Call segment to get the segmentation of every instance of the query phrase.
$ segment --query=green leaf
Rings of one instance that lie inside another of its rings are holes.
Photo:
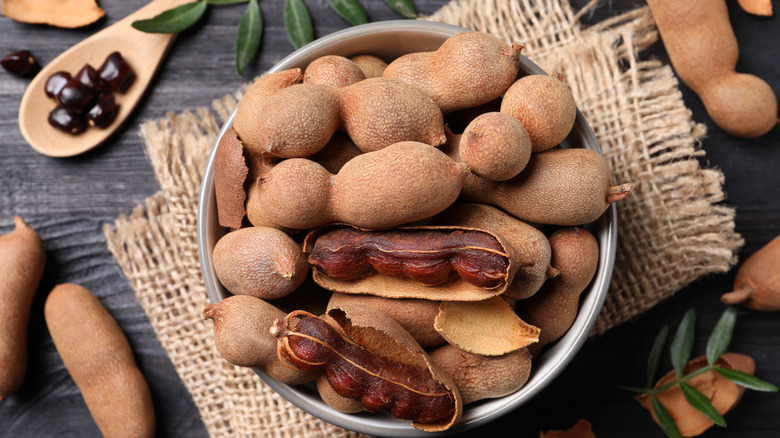
[[[414,2],[414,0],[384,0],[386,4],[390,6],[394,10],[406,18],[412,19],[416,19],[418,16],[418,12]]]
[[[723,368],[715,365],[714,370],[722,376],[735,383],[746,388],[758,391],[767,392],[778,392],[778,387],[768,382],[766,382],[752,375],[736,370]]]
[[[363,7],[359,4],[357,0],[328,0],[328,2],[334,11],[335,11],[343,18],[353,25],[358,25],[367,23],[368,19]]]
[[[250,0],[205,0],[205,2],[211,5],[229,5],[242,3],[246,3]]]
[[[682,392],[689,404],[701,412],[709,418],[716,424],[722,427],[726,427],[726,422],[719,412],[713,407],[708,397],[707,397],[692,386],[684,382],[680,382],[679,385]]]
[[[646,387],[651,388],[655,380],[659,369],[662,355],[662,351],[668,337],[669,327],[665,325],[659,332],[655,340],[650,353],[647,364],[647,376]]]
[[[694,337],[695,315],[694,309],[690,309],[684,316],[672,341],[670,348],[672,364],[676,375],[679,379],[683,371],[685,366],[690,359],[693,346]]]
[[[719,357],[725,352],[731,341],[736,319],[737,311],[736,306],[729,306],[723,313],[713,330],[707,342],[706,351],[707,360],[709,365],[714,365]]]
[[[669,438],[682,438],[680,432],[671,416],[665,407],[660,402],[655,394],[650,394],[651,402],[653,410],[661,428]]]
[[[191,3],[187,3],[182,5],[165,11],[150,19],[140,20],[132,22],[132,27],[141,31],[149,33],[178,33],[188,28],[193,25],[204,15],[207,5],[206,1],[198,1]]]
[[[248,5],[239,22],[236,41],[235,54],[235,66],[237,74],[241,75],[248,64],[255,55],[260,45],[263,27],[263,21],[258,2],[258,0],[250,0]]]
[[[302,0],[285,0],[284,17],[285,26],[288,37],[290,41],[296,49],[314,40],[312,19],[306,6]]]

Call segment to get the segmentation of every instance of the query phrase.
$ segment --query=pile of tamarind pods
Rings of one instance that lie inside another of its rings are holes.
[[[220,138],[214,158],[214,178],[219,224],[228,230],[216,243],[211,256],[217,279],[232,296],[204,307],[203,318],[213,320],[216,346],[226,361],[239,366],[256,367],[285,384],[315,383],[324,402],[340,412],[384,412],[426,431],[444,431],[458,422],[464,404],[511,394],[525,384],[541,348],[565,335],[577,315],[580,295],[593,279],[599,262],[599,247],[587,225],[598,219],[611,204],[630,195],[631,183],[614,184],[608,163],[601,154],[588,149],[559,147],[571,133],[577,113],[573,94],[561,75],[519,75],[521,43],[507,44],[488,34],[470,31],[451,36],[436,51],[412,53],[387,61],[366,54],[354,57],[322,56],[306,66],[259,77],[239,102],[231,128]]]

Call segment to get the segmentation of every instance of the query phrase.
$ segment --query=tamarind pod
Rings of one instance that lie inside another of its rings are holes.
[[[396,418],[409,420],[420,425],[437,423],[454,415],[457,408],[455,396],[447,386],[436,379],[428,368],[373,353],[353,341],[322,319],[304,311],[291,312],[284,320],[276,320],[270,331],[278,340],[277,352],[280,360],[302,370],[320,370],[326,374],[335,392],[344,397],[359,398],[367,410],[373,412],[385,412]],[[290,327],[292,322],[297,319],[294,327]]]
[[[45,261],[45,248],[39,235],[19,216],[14,216],[15,228],[11,233],[0,236],[0,400],[16,392],[24,381],[27,365],[27,335],[30,313],[34,297],[44,271]]]
[[[317,267],[327,276],[343,280],[352,280],[377,272],[385,275],[405,278],[424,285],[435,285],[445,282],[455,273],[468,282],[480,287],[490,288],[497,287],[505,281],[509,260],[500,243],[489,234],[474,230],[450,230],[434,229],[366,231],[348,227],[342,227],[322,234],[316,240],[308,257],[309,263]]]

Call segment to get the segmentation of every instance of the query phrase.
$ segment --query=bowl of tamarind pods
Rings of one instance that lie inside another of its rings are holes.
[[[630,195],[631,183],[613,183],[610,168],[561,74],[548,74],[522,54],[522,42],[503,42],[490,35],[440,23],[406,20],[379,22],[353,27],[324,37],[290,54],[257,80],[246,91],[219,134],[204,175],[198,209],[198,241],[203,277],[210,301],[201,316],[213,322],[214,341],[223,361],[253,369],[266,384],[301,409],[332,424],[363,433],[384,436],[419,436],[466,431],[518,409],[546,387],[576,355],[592,329],[607,292],[615,259],[617,215],[614,203]]]

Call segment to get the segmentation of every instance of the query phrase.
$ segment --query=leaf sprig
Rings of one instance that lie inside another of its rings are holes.
[[[239,21],[235,46],[235,71],[240,76],[258,51],[262,40],[263,26],[263,19],[258,0],[196,0],[162,12],[153,18],[135,21],[131,24],[134,28],[147,33],[179,33],[197,23],[204,16],[208,5],[232,5],[242,3],[248,4]],[[283,20],[288,38],[296,49],[314,40],[314,30],[313,21],[304,0],[285,0]],[[327,0],[330,7],[339,15],[352,25],[364,24],[369,21],[365,11],[357,0]],[[413,19],[419,16],[413,0],[384,0],[386,4],[403,17]]]
[[[685,314],[670,344],[670,357],[675,375],[674,380],[657,388],[652,388],[660,366],[664,346],[667,340],[669,332],[668,326],[664,326],[656,337],[648,359],[646,384],[645,388],[621,387],[626,390],[649,395],[652,409],[662,430],[671,438],[682,437],[671,415],[656,395],[678,385],[688,403],[721,427],[726,427],[726,423],[722,416],[713,406],[709,398],[687,382],[694,377],[709,371],[713,371],[742,387],[759,391],[770,392],[778,391],[777,387],[750,374],[717,365],[717,361],[726,351],[731,341],[736,319],[737,310],[735,306],[729,306],[721,316],[709,337],[706,347],[707,365],[692,372],[684,374],[685,367],[691,359],[694,338],[695,312],[692,308]]]

